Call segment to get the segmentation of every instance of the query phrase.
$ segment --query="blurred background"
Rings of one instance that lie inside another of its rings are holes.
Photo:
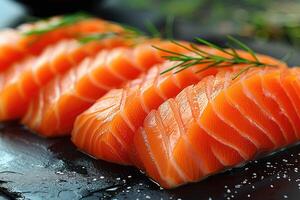
[[[0,0],[0,27],[14,26],[22,22],[36,18],[42,18],[58,14],[62,14],[79,11],[85,11],[106,19],[128,24],[154,35],[159,31],[164,36],[190,40],[196,36],[222,43],[226,35],[231,35],[241,38],[252,45],[259,51],[270,51],[273,56],[279,57],[292,52],[293,55],[289,61],[292,65],[297,65],[296,59],[300,48],[300,0],[294,0],[192,0],[153,0],[149,1],[139,0],[34,0]]]

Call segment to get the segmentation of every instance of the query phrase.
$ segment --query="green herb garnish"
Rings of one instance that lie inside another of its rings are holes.
[[[97,40],[101,40],[105,39],[119,36],[127,39],[131,39],[133,40],[137,39],[141,37],[145,38],[149,37],[150,38],[161,38],[162,34],[161,33],[153,23],[149,21],[148,20],[145,24],[145,25],[150,34],[150,36],[148,35],[147,37],[146,33],[137,28],[128,25],[117,23],[116,24],[122,27],[125,30],[122,32],[113,32],[99,33],[83,36],[79,38],[78,37],[78,41],[82,43],[86,43]],[[172,30],[173,18],[168,18],[166,24],[167,22],[166,29],[168,29],[169,30],[165,30],[168,36],[168,37],[172,37]]]
[[[171,67],[160,73],[164,74],[175,69],[176,69],[174,73],[178,73],[192,66],[199,64],[208,64],[207,66],[199,71],[198,72],[204,71],[210,68],[219,68],[230,67],[235,64],[243,64],[245,65],[238,73],[233,76],[233,80],[237,78],[242,74],[246,72],[252,68],[261,68],[269,66],[270,67],[276,67],[275,65],[271,65],[266,63],[260,62],[255,53],[252,49],[245,44],[235,38],[228,36],[228,44],[226,49],[220,46],[203,39],[199,38],[195,38],[195,41],[201,44],[205,45],[222,52],[228,56],[224,56],[213,54],[201,49],[192,43],[187,46],[179,43],[175,41],[171,41],[178,46],[185,49],[194,54],[195,55],[184,54],[164,49],[154,46],[153,47],[166,53],[171,54],[163,57],[171,61],[178,61],[178,64]],[[253,58],[253,60],[241,57],[236,51],[234,47],[241,49],[249,53]]]
[[[162,37],[162,34],[161,33],[155,25],[150,21],[146,21],[145,26],[146,28],[149,32],[152,37],[157,38]]]
[[[148,31],[150,35],[149,37],[158,38],[162,38],[173,39],[173,33],[174,19],[176,19],[172,16],[167,16],[166,19],[164,27],[161,28],[161,31],[153,22],[149,21],[146,21],[144,25],[145,25],[146,30]]]
[[[79,42],[83,44],[97,40],[101,40],[114,37],[118,35],[118,33],[114,32],[106,32],[104,33],[97,33],[85,36],[82,37],[78,39]]]
[[[36,35],[40,35],[54,30],[61,27],[70,25],[82,20],[86,19],[90,17],[90,15],[83,13],[74,13],[76,14],[67,15],[63,16],[58,20],[51,23],[51,21],[48,26],[33,29],[28,31],[23,32],[22,34],[27,36]]]
[[[104,40],[104,39],[116,37],[122,37],[126,39],[134,40],[140,38],[141,36],[145,37],[143,32],[136,28],[130,26],[118,24],[124,28],[124,31],[122,32],[115,32],[111,31],[100,33],[94,33],[79,37],[77,39],[80,43],[85,44],[89,42],[96,41]]]
[[[123,33],[124,37],[131,38],[142,36],[145,36],[145,33],[141,30],[137,28],[124,24],[118,24],[121,26],[125,29],[125,33]]]

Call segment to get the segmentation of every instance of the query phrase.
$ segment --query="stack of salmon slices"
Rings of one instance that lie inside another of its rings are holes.
[[[45,137],[54,137],[70,135],[73,142],[79,149],[95,158],[125,165],[133,165],[139,168],[164,188],[172,188],[184,184],[201,180],[208,176],[232,167],[238,166],[258,156],[267,154],[297,142],[300,138],[300,70],[296,67],[290,70],[283,62],[265,55],[256,54],[242,43],[237,42],[243,50],[224,49],[202,40],[202,46],[182,41],[171,41],[149,38],[139,35],[133,37],[129,30],[118,24],[82,15],[76,14],[69,16],[54,17],[47,20],[23,25],[15,29],[1,30],[0,37],[0,121],[18,120],[34,132]]]

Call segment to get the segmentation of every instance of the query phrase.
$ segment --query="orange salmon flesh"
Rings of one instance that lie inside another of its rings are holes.
[[[24,24],[14,29],[0,30],[0,121],[17,120],[38,135],[45,137],[69,136],[78,149],[97,159],[124,165],[131,165],[137,167],[164,188],[174,188],[184,184],[200,181],[209,176],[233,167],[239,166],[255,158],[268,154],[300,141],[300,67],[290,68],[283,62],[268,56],[259,54],[253,55],[251,51],[229,50],[231,54],[217,47],[200,45],[190,45],[184,41],[169,41],[157,38],[151,38],[130,32],[127,28],[115,23],[91,17],[54,27],[63,17],[54,17],[47,20]],[[223,58],[222,66],[213,66],[214,61],[202,62],[205,58],[197,57],[197,62],[178,73],[176,66],[180,68],[180,59],[189,59],[196,56],[202,56],[203,52],[216,58]],[[243,71],[248,63],[259,63],[251,69]],[[228,61],[228,57],[234,57],[234,61]],[[101,38],[102,33],[110,36]],[[247,61],[238,63],[238,59]],[[83,36],[89,41],[82,41]]]

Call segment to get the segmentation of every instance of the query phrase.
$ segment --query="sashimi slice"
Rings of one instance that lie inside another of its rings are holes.
[[[19,45],[18,46],[18,42],[20,39],[20,34],[16,31],[12,29],[8,29],[0,31],[0,71],[8,67],[13,63],[16,62],[24,57],[26,53],[24,49]]]
[[[148,113],[153,109],[155,109],[166,100],[177,95],[181,90],[190,85],[196,83],[204,77],[210,75],[215,74],[219,71],[227,70],[231,70],[231,67],[223,68],[210,68],[199,73],[195,72],[205,68],[210,64],[196,65],[180,72],[174,74],[174,70],[162,75],[160,73],[166,69],[177,64],[169,62],[161,66],[151,69],[149,73],[129,83],[122,89],[112,90],[106,95],[98,100],[93,106],[78,117],[75,123],[72,135],[72,140],[78,148],[96,158],[123,164],[138,164],[131,149],[133,141],[133,137],[138,127],[141,126]],[[259,59],[267,63],[279,65],[285,65],[279,61],[266,56],[259,55]],[[200,47],[212,54],[216,54],[221,53],[207,47]],[[240,55],[250,58],[252,56],[239,50]]]
[[[296,124],[300,123],[297,113],[299,105],[295,104],[299,99],[299,85],[295,84],[299,82],[299,75],[290,69],[257,69],[248,74],[241,75],[238,79],[232,81],[230,72],[221,72],[214,76],[208,76],[196,85],[185,88],[176,98],[172,98],[163,103],[158,109],[150,112],[146,118],[142,126],[134,136],[135,158],[139,163],[138,167],[145,171],[149,176],[165,188],[172,188],[186,183],[199,181],[210,175],[220,172],[226,169],[238,166],[258,156],[264,155],[294,143],[300,139]],[[270,111],[273,108],[282,112]],[[286,134],[285,130],[293,130]],[[292,125],[296,128],[291,129]]]
[[[15,65],[0,73],[0,121],[16,119],[24,116],[29,100],[38,92],[39,88],[43,86],[54,77],[58,74],[60,74],[75,66],[86,57],[93,56],[102,49],[110,49],[119,46],[127,46],[129,45],[128,41],[122,38],[117,37],[99,41],[95,41],[84,44],[80,44],[77,40],[65,40],[58,43],[45,49],[41,55],[37,57],[31,57]]]
[[[131,48],[117,48],[112,50],[100,52],[95,58],[90,58],[86,59],[77,66],[71,69],[65,74],[56,78],[40,91],[39,95],[31,101],[29,109],[23,120],[23,123],[39,134],[50,137],[70,134],[75,118],[109,90],[120,86],[127,81],[135,78],[140,74],[148,70],[153,64],[164,62],[161,56],[165,53],[155,50],[151,45],[157,45],[161,47],[173,50],[178,52],[184,50],[176,45],[167,41],[151,40]]]
[[[74,24],[69,24],[47,31],[34,34],[26,34],[39,29],[44,28],[50,27],[59,22],[62,17],[54,17],[50,19],[29,24],[22,25],[16,29],[12,29],[2,30],[0,33],[0,72],[23,58],[30,55],[38,55],[48,46],[56,43],[61,40],[66,39],[76,38],[86,34],[108,32],[106,31],[111,31],[119,33],[125,30],[120,26],[100,19],[92,18],[83,19],[73,23]]]

